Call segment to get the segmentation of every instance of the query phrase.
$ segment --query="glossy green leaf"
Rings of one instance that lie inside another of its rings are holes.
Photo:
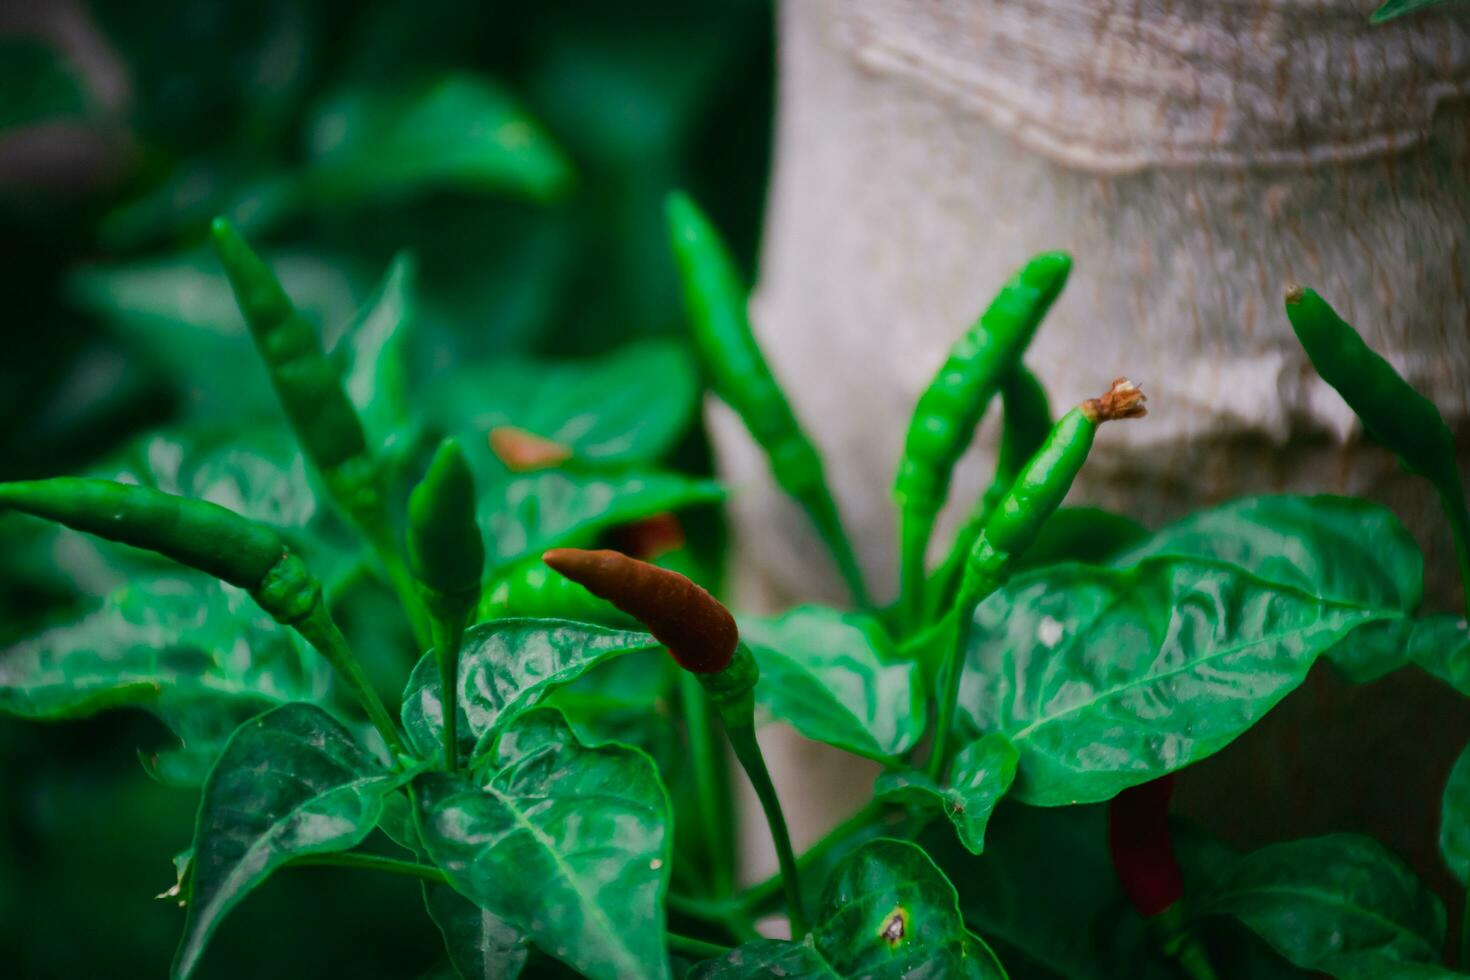
[[[413,773],[391,773],[361,747],[344,727],[315,705],[292,704],[279,707],[244,724],[231,738],[204,787],[195,834],[191,901],[173,973],[182,978],[194,971],[217,924],[246,894],[295,856],[346,850],[361,842],[377,823],[384,796],[405,782]]]
[[[805,736],[877,760],[892,759],[916,743],[925,725],[925,696],[915,664],[899,659],[886,632],[873,618],[810,605],[796,608],[778,617],[741,619],[740,629],[759,666],[762,678],[755,691],[758,705]]]
[[[1470,747],[1466,748],[1457,759],[1449,775],[1442,799],[1439,845],[1441,855],[1449,868],[1462,883],[1470,884]]]
[[[316,654],[306,649],[294,632],[278,625],[242,591],[202,576],[183,575],[141,581],[111,594],[100,607],[77,621],[55,626],[0,653],[0,712],[39,721],[84,717],[109,708],[138,707],[158,716],[183,742],[188,755],[166,757],[167,768],[154,771],[170,781],[198,781],[236,724],[281,702],[322,697],[327,680]]]
[[[424,884],[425,904],[431,918],[442,933],[446,952],[454,973],[463,980],[514,980],[520,976],[528,955],[528,940],[522,932],[493,913],[476,905],[449,886]]]
[[[985,831],[992,813],[1013,782],[1018,764],[1018,752],[1002,734],[991,734],[963,746],[956,754],[951,764],[948,784],[940,785],[921,772],[908,770],[894,770],[880,774],[874,788],[875,797],[882,800],[938,809],[953,823],[961,841],[970,852],[978,855],[984,851]]]
[[[1398,964],[1439,964],[1444,943],[1445,913],[1440,902],[1401,861],[1372,839],[1344,833],[1271,845],[1245,856],[1202,903],[1201,912],[1235,915],[1295,965],[1345,979],[1396,976]]]
[[[430,410],[447,428],[460,433],[465,444],[482,444],[493,428],[511,425],[570,448],[577,460],[604,465],[654,461],[669,451],[691,424],[700,390],[695,366],[685,347],[668,341],[646,340],[626,345],[603,357],[584,361],[505,359],[459,373],[435,390]]]
[[[1371,19],[1372,23],[1379,24],[1398,17],[1415,11],[1443,4],[1450,0],[1387,0],[1373,12]]]
[[[71,274],[66,287],[74,303],[105,320],[114,330],[166,371],[192,416],[237,422],[242,418],[279,419],[279,409],[228,284],[214,257],[202,251],[121,265],[85,267]],[[361,301],[357,278],[341,265],[315,254],[272,254],[270,263],[299,311],[312,323],[341,326],[350,322]]]
[[[682,509],[693,505],[720,502],[725,491],[715,482],[659,472],[633,473],[603,476],[555,471],[544,471],[510,478],[495,485],[481,500],[480,511],[490,548],[487,570],[495,574],[520,560],[554,547],[589,543],[602,530],[662,512]]]
[[[571,168],[558,148],[508,93],[484,78],[459,73],[405,86],[355,89],[341,92],[320,107],[309,125],[308,151],[311,161],[303,194],[313,201],[337,204],[392,197],[433,188],[517,194],[540,200],[558,196],[571,181]]]
[[[690,980],[730,980],[788,975],[795,978],[896,978],[925,976],[955,978],[1004,978],[1006,973],[984,941],[967,931],[958,907],[955,889],[922,849],[903,840],[879,839],[859,847],[837,865],[823,892],[818,923],[804,943],[777,944],[765,939],[739,947],[723,958],[699,965]]]
[[[622,654],[657,649],[658,643],[649,635],[560,620],[508,619],[479,624],[465,632],[460,658],[457,732],[462,753],[467,757],[477,751],[477,743],[518,714],[536,705],[558,686],[570,682],[598,663]],[[422,758],[434,758],[442,743],[443,708],[437,667],[431,650],[416,666],[405,689],[401,716],[410,744]]]
[[[461,893],[530,936],[537,946],[592,978],[646,977],[655,980],[669,976],[665,951],[663,898],[669,875],[669,803],[651,760],[638,751],[619,746],[583,746],[556,712],[544,709],[522,715],[501,733],[477,780],[431,772],[414,780],[421,834],[430,855]]]
[[[1409,660],[1465,696],[1470,698],[1470,631],[1464,618],[1450,615],[1441,615],[1420,618],[1412,621],[1407,637],[1403,639],[1404,649]]]
[[[80,116],[86,111],[88,100],[77,70],[69,65],[60,50],[36,37],[12,34],[0,39],[0,90],[7,94],[0,102],[0,130],[67,117]]]
[[[343,386],[373,442],[379,446],[408,426],[411,420],[408,384],[408,351],[416,321],[416,270],[412,256],[400,252],[392,261],[373,295],[362,308],[332,350],[332,357],[341,364]]]
[[[1304,679],[1315,658],[1354,628],[1388,612],[1325,602],[1296,590],[1273,586],[1226,564],[1188,559],[1155,559],[1122,571],[1063,564],[1019,577],[978,607],[971,633],[959,704],[974,736],[997,731],[1009,737],[1021,755],[1014,793],[1021,802],[1050,806],[1104,800],[1127,788],[1207,757],[1244,732]]]

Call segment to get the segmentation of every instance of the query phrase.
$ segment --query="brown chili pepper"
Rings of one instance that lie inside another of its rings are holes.
[[[698,674],[716,674],[730,666],[740,640],[737,626],[729,611],[708,592],[683,575],[631,558],[617,551],[558,548],[547,551],[542,558],[548,566],[640,621],[667,648],[682,668]]]
[[[569,447],[514,426],[495,427],[489,432],[488,441],[492,453],[513,472],[526,472],[555,467],[570,459],[574,453]]]

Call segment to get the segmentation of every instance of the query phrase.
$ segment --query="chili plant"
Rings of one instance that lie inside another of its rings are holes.
[[[330,352],[230,225],[216,224],[217,246],[297,444],[267,434],[155,435],[110,475],[0,485],[0,505],[115,543],[86,546],[66,531],[49,540],[71,569],[114,569],[129,580],[94,612],[17,645],[0,658],[0,708],[22,717],[59,720],[126,705],[153,711],[183,743],[144,762],[162,781],[203,783],[196,831],[167,897],[185,907],[175,975],[192,974],[225,915],[271,874],[302,865],[340,865],[414,877],[445,940],[439,975],[517,977],[571,970],[589,977],[1288,977],[1310,971],[1346,978],[1446,976],[1444,907],[1398,858],[1367,837],[1336,833],[1239,854],[1169,815],[1173,774],[1222,750],[1298,686],[1319,658],[1360,682],[1412,664],[1470,694],[1470,639],[1460,618],[1420,614],[1423,557],[1384,507],[1343,497],[1263,496],[1225,503],[1152,532],[1116,514],[1062,505],[1105,422],[1144,416],[1140,386],[1121,378],[1051,421],[1050,399],[1023,362],[1027,344],[1061,290],[1071,258],[1050,252],[1027,263],[959,342],[917,407],[895,483],[901,530],[900,596],[874,609],[819,456],[756,343],[739,274],[711,224],[681,195],[667,209],[700,369],[768,455],[776,482],[803,507],[849,585],[857,612],[807,604],[775,616],[735,616],[705,587],[719,584],[668,512],[720,499],[719,487],[657,468],[683,427],[696,390],[695,367],[678,347],[642,344],[597,363],[473,367],[415,394],[359,380],[394,376],[392,330],[370,309],[378,341]],[[1464,562],[1468,522],[1448,431],[1437,413],[1311,291],[1291,290],[1286,311],[1314,365],[1359,414],[1367,431],[1436,486]],[[869,803],[798,855],[754,733],[763,718],[882,766]],[[997,393],[1003,417],[997,473],[931,569],[928,547],[956,464]],[[759,799],[780,867],[770,880],[737,885],[726,748]],[[1455,874],[1470,878],[1470,749],[1445,790],[1442,851]],[[382,692],[395,669],[404,691],[394,712]]]

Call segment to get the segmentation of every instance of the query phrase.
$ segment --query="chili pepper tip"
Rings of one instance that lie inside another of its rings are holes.
[[[1293,282],[1287,285],[1284,298],[1287,305],[1296,305],[1304,298],[1306,291],[1301,285]]]
[[[1097,398],[1085,400],[1079,408],[1091,421],[1099,423],[1113,420],[1144,417],[1147,413],[1146,396],[1138,386],[1127,378],[1119,378],[1114,380],[1108,392]]]

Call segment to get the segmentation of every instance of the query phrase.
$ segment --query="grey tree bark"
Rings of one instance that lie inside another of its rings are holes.
[[[1371,28],[1372,0],[935,0],[785,0],[780,7],[778,146],[753,320],[776,371],[825,454],[844,515],[879,595],[892,596],[896,567],[895,519],[888,493],[911,406],[954,340],[1012,270],[1037,250],[1063,248],[1075,256],[1075,273],[1027,356],[1060,411],[1125,373],[1149,392],[1151,417],[1104,433],[1071,502],[1101,503],[1157,526],[1193,508],[1251,492],[1332,492],[1367,496],[1393,506],[1426,550],[1432,604],[1453,602],[1454,560],[1433,496],[1360,436],[1350,411],[1313,373],[1282,315],[1281,292],[1291,280],[1313,285],[1439,407],[1458,433],[1462,465],[1470,464],[1470,251],[1463,238],[1470,221],[1470,16],[1442,9]],[[1332,829],[1373,832],[1447,886],[1434,852],[1439,788],[1470,730],[1464,705],[1423,678],[1406,675],[1356,690],[1320,670],[1264,726],[1182,780],[1179,805],[1240,846]],[[842,597],[841,587],[800,514],[774,487],[740,423],[715,404],[708,412],[733,497],[740,599],[747,608]],[[959,470],[935,547],[988,480],[995,439],[994,412]],[[822,763],[824,813],[835,796],[864,797],[869,775],[842,777]],[[812,798],[808,775],[787,779],[788,796]],[[811,774],[810,747],[796,746],[789,768]],[[815,833],[816,813],[796,815],[798,838]]]

